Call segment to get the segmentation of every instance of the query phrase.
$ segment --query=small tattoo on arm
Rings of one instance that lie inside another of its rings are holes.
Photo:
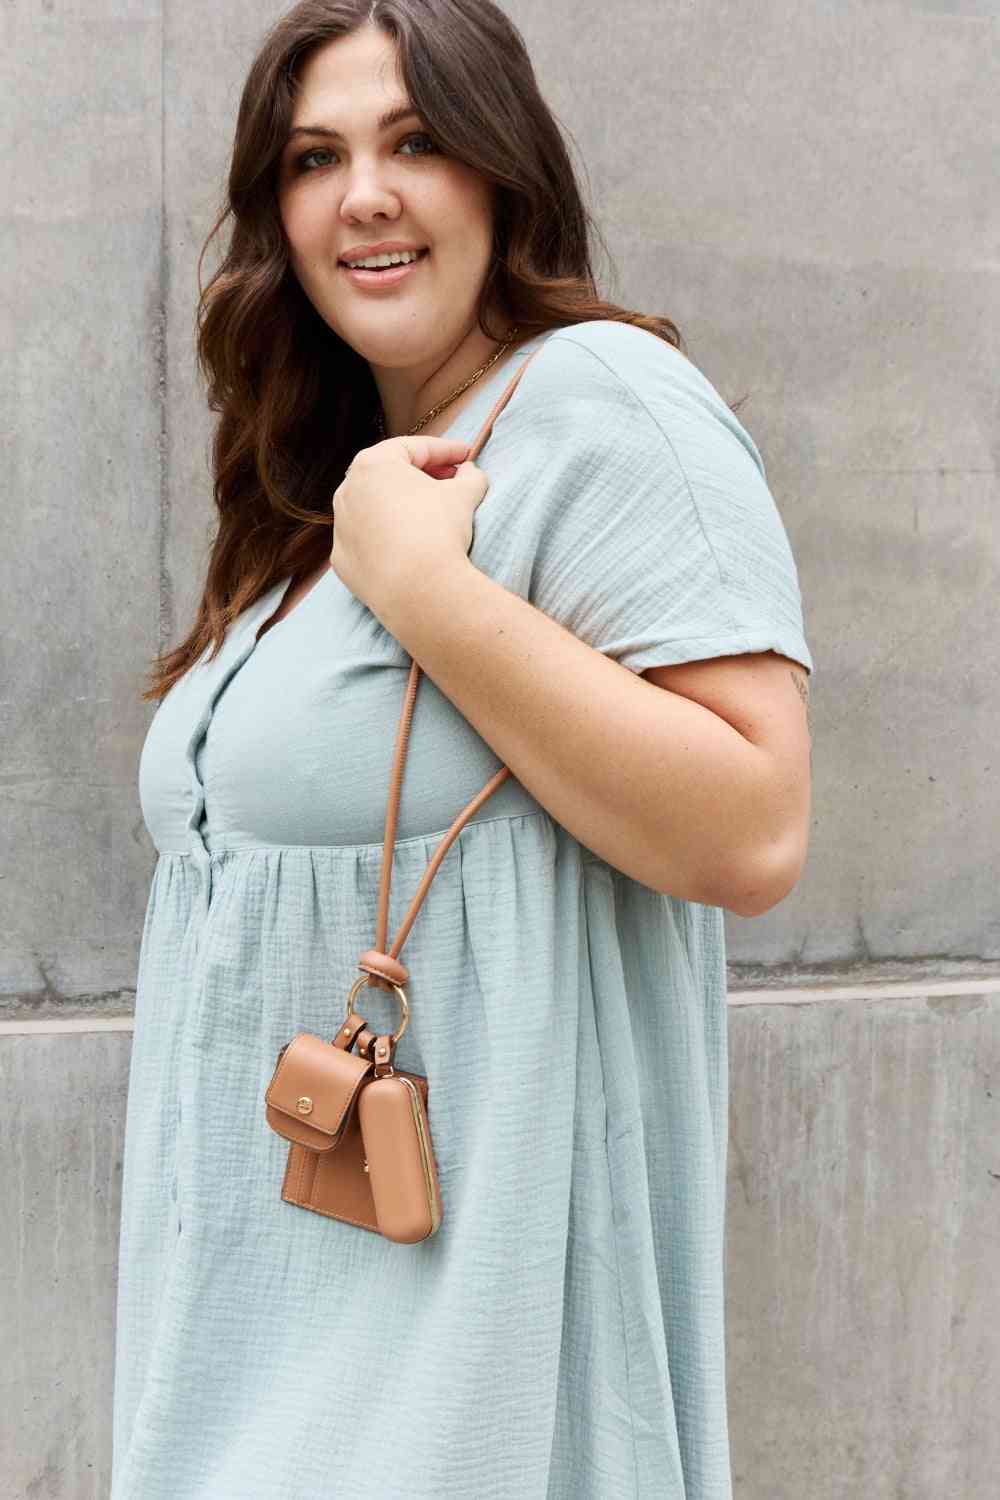
[[[799,695],[806,709],[807,721],[807,727],[811,737],[811,724],[809,716],[810,699],[808,681],[804,674],[796,672],[791,672],[792,679]]]

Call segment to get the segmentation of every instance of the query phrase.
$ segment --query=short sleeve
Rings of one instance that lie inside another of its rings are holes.
[[[798,576],[791,549],[754,441],[709,381],[682,355],[655,335],[627,324],[595,322],[556,331],[532,359],[478,460],[492,487],[476,511],[472,560],[584,641],[638,674],[647,667],[733,654],[773,650],[813,669],[804,631]]]

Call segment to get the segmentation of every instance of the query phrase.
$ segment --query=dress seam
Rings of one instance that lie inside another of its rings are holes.
[[[607,1147],[607,1136],[605,1133],[605,1158],[612,1201],[612,1224],[614,1238],[619,1308],[622,1335],[629,1408],[629,1420],[633,1454],[633,1463],[636,1500],[640,1500],[640,1474],[634,1422],[634,1410],[628,1336],[622,1282],[622,1274],[618,1224],[615,1209],[615,1193],[612,1169]]]
[[[615,1183],[608,1142],[608,1108],[605,1061],[598,1037],[597,1048],[601,1081],[601,1093],[604,1105],[604,1155],[607,1184],[611,1207],[611,1224],[614,1243],[616,1279],[629,1414],[629,1424],[633,1454],[634,1500],[640,1500],[640,1473],[634,1419],[633,1389],[629,1347],[629,1340],[623,1288],[618,1207]],[[584,930],[587,934],[587,962],[591,986],[594,987],[593,956],[585,918]],[[634,1130],[639,1122],[630,1122],[624,1133]]]
[[[292,844],[270,843],[255,845],[235,845],[208,851],[211,857],[234,853],[294,850],[320,851],[325,850],[347,851],[354,850],[384,850],[384,838],[373,842],[349,844]],[[550,813],[542,809],[537,812],[525,812],[471,820],[459,832],[459,839],[467,828],[498,822],[510,822],[527,819],[548,818],[553,821]],[[451,824],[436,830],[395,840],[394,847],[425,842],[445,835]],[[189,848],[178,849],[162,848],[157,851],[159,855],[176,855],[191,858],[193,851]]]
[[[602,355],[578,339],[567,337],[562,342],[568,342],[590,354],[597,362],[601,364],[644,413],[671,455],[682,480],[706,547],[714,563],[722,585],[727,588],[731,586],[731,582],[710,539],[703,515],[687,473],[672,439],[639,393]]]

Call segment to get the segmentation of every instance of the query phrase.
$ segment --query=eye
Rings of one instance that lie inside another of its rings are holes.
[[[314,148],[310,151],[302,154],[294,160],[294,169],[297,174],[307,173],[316,169],[307,165],[316,155],[336,155],[327,148]],[[439,154],[438,148],[430,136],[422,132],[418,132],[407,137],[400,143],[400,147],[416,140],[422,140],[430,146],[430,151],[417,151],[416,156]]]
[[[438,152],[438,148],[436,144],[428,134],[422,132],[418,132],[406,138],[401,144],[407,144],[414,140],[424,140],[431,148],[429,152],[418,152],[417,155],[421,155],[434,154]]]

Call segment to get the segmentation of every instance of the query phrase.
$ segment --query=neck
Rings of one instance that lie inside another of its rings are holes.
[[[491,339],[483,335],[477,324],[452,348],[419,365],[402,369],[372,366],[382,407],[386,438],[410,432],[425,415],[471,379],[502,347],[505,339],[510,336],[508,323],[499,339]],[[445,406],[421,430],[434,435],[448,427],[468,403],[476,397],[481,380],[493,374],[516,348],[516,342],[504,350],[485,376],[481,376]]]

